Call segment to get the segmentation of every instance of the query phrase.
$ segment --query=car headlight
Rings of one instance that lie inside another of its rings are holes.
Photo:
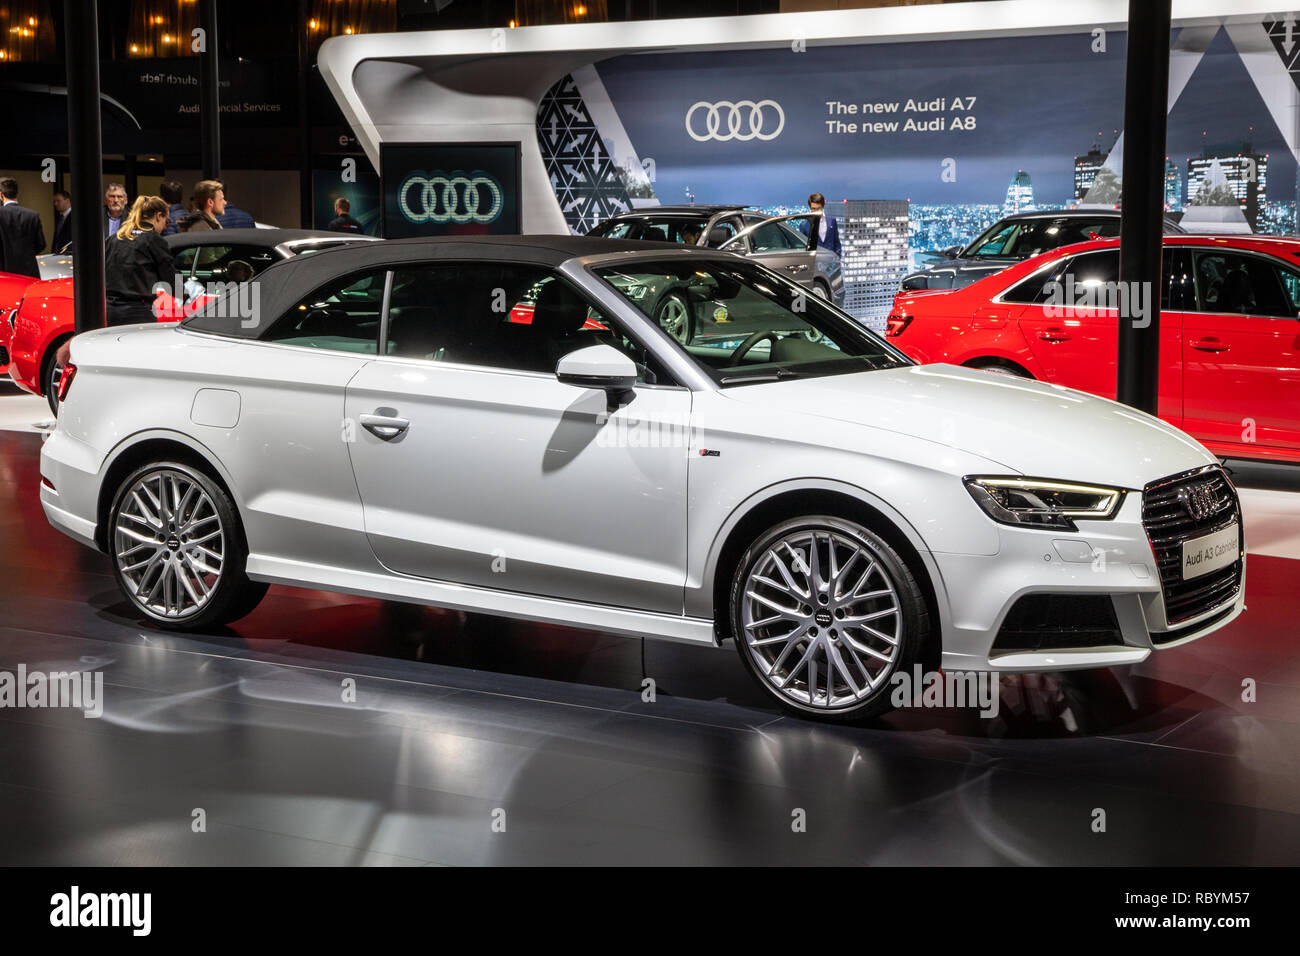
[[[1125,494],[1122,489],[1034,479],[983,477],[966,477],[964,481],[966,489],[985,512],[995,521],[1006,524],[1034,528],[1075,530],[1073,519],[1109,519],[1117,512]]]

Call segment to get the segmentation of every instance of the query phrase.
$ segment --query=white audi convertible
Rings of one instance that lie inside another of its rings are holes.
[[[1243,610],[1244,542],[1236,492],[1217,460],[1191,437],[1145,413],[1069,389],[964,368],[918,365],[828,303],[757,263],[723,252],[579,237],[482,238],[369,243],[277,264],[181,324],[112,328],[77,336],[60,382],[61,412],[41,455],[41,503],[54,526],[109,555],[124,594],[137,613],[164,627],[203,629],[249,614],[272,582],[708,645],[734,639],[745,667],[779,703],[801,714],[862,720],[889,707],[891,677],[917,667],[1010,672],[1128,665],[1222,627]],[[665,295],[687,302],[686,328],[655,325]]]

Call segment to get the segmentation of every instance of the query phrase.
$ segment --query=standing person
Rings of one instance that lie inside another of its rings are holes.
[[[110,183],[106,189],[104,201],[104,235],[105,239],[112,237],[118,231],[127,212],[127,194],[123,185],[119,183]]]
[[[246,211],[233,205],[226,200],[223,212],[217,215],[218,220],[223,228],[229,229],[240,228],[256,228],[256,223],[253,216]],[[225,192],[224,182],[222,183],[223,197]]]
[[[341,197],[335,200],[334,205],[335,218],[327,225],[326,230],[350,233],[363,233],[364,229],[359,221],[350,215],[350,201]]]
[[[59,189],[53,193],[53,205],[55,212],[55,228],[50,250],[54,253],[63,253],[71,251],[73,240],[71,217],[72,208],[70,194],[67,190]]]
[[[817,191],[809,196],[808,203],[811,212],[821,214],[819,225],[819,247],[830,248],[837,256],[841,255],[841,245],[836,222],[832,217],[825,213],[825,196]],[[809,230],[809,220],[799,220],[799,229],[807,236]]]
[[[204,180],[196,183],[192,197],[192,211],[178,223],[179,232],[210,229],[221,229],[222,225],[217,217],[224,213],[226,207],[223,185],[217,180]]]
[[[161,234],[165,236],[179,232],[179,222],[186,216],[188,212],[183,204],[183,186],[179,181],[167,180],[160,184],[160,197],[169,205],[168,222]]]
[[[140,196],[116,234],[107,241],[105,251],[105,269],[107,312],[107,325],[112,326],[157,321],[152,308],[155,297],[154,287],[160,282],[174,288],[176,271],[172,254],[161,234],[168,221],[168,203],[158,196]]]
[[[45,238],[39,216],[36,212],[20,205],[17,201],[19,188],[16,180],[10,177],[0,178],[0,199],[4,203],[0,208],[0,271],[39,278],[41,274],[35,257],[45,249]]]

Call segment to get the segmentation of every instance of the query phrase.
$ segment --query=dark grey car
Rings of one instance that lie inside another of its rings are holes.
[[[1001,219],[965,247],[955,246],[943,251],[943,258],[922,270],[904,277],[900,284],[899,291],[913,291],[927,289],[959,289],[1020,261],[1065,245],[1119,235],[1121,218],[1118,210],[1057,210],[1012,215]],[[1165,234],[1186,232],[1176,222],[1166,218],[1164,225]]]

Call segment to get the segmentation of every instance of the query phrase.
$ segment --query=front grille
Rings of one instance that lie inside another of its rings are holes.
[[[1243,563],[1240,558],[1223,569],[1184,581],[1182,575],[1182,546],[1184,542],[1218,531],[1236,522],[1240,529],[1240,509],[1236,492],[1220,467],[1213,466],[1159,480],[1146,486],[1143,495],[1143,523],[1157,562],[1165,607],[1167,624],[1171,627],[1218,607],[1235,597],[1240,587]],[[1203,510],[1197,518],[1186,501],[1188,497],[1198,500]]]
[[[1022,596],[1013,606],[1000,629],[992,649],[994,653],[1091,648],[1123,644],[1111,597],[1104,595],[1082,595],[1041,593]]]

